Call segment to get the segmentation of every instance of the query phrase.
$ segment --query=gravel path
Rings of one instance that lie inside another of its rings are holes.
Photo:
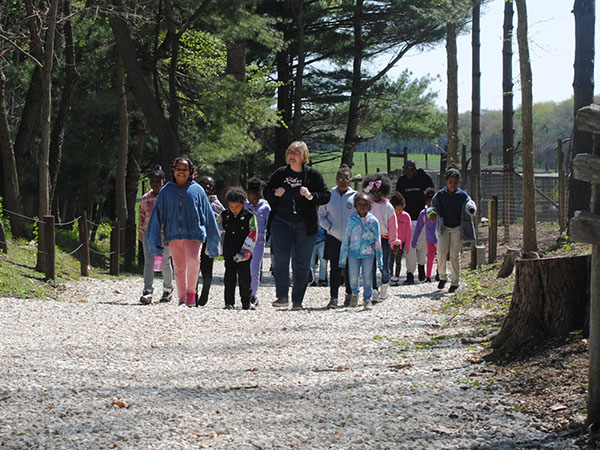
[[[534,418],[521,414],[509,395],[493,386],[493,370],[472,362],[482,347],[460,345],[460,336],[471,331],[474,311],[450,320],[440,309],[441,295],[433,283],[392,289],[393,297],[369,311],[347,308],[325,311],[329,288],[309,287],[304,311],[274,310],[269,303],[275,299],[272,278],[266,277],[259,293],[261,303],[257,311],[223,310],[222,265],[217,262],[215,283],[207,307],[190,309],[172,304],[138,305],[142,282],[140,276],[125,276],[118,279],[87,279],[67,288],[59,301],[19,300],[0,297],[0,448],[237,448],[571,448],[572,443],[544,433]],[[160,291],[160,281],[155,279],[155,292]]]

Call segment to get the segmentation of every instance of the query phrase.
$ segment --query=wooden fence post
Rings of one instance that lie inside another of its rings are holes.
[[[0,251],[6,254],[8,251],[7,241],[4,227],[1,221],[0,222]]]
[[[445,181],[444,183],[445,177],[444,172],[445,172],[447,164],[447,153],[445,150],[440,156],[440,168],[438,186],[440,186],[441,187],[445,185]]]
[[[489,221],[489,234],[488,243],[489,247],[488,254],[488,261],[490,264],[496,261],[497,255],[498,227],[498,196],[495,194],[489,204],[489,209],[488,213]]]
[[[390,150],[388,147],[386,150],[386,159],[387,173],[389,174],[391,170],[391,161]]]
[[[578,154],[573,162],[573,177],[580,180],[590,182],[592,187],[590,213],[578,212],[571,221],[569,228],[571,237],[573,241],[592,243],[590,291],[589,346],[588,411],[588,424],[600,424],[600,105],[593,104],[577,110],[576,121],[577,130],[593,133],[594,139],[594,154]]]
[[[428,170],[429,169],[428,164],[428,153],[425,153],[425,170]]]
[[[406,165],[408,160],[408,147],[406,146],[404,146],[403,151],[403,168],[407,166]]]
[[[558,187],[559,209],[559,229],[561,236],[566,228],[565,211],[566,213],[565,202],[565,174],[563,162],[563,156],[562,139],[558,139],[557,144],[557,157],[558,179]]]
[[[55,280],[55,263],[56,259],[55,252],[55,218],[51,215],[46,215],[44,218],[44,226],[43,228],[45,244],[44,253],[45,275],[47,280]]]
[[[490,151],[488,154],[488,166],[492,167],[492,154]]]
[[[90,260],[89,239],[89,235],[87,217],[87,212],[83,211],[81,218],[79,222],[79,236],[81,245],[80,254],[80,259],[81,275],[86,277],[89,276],[90,268]]]
[[[365,152],[364,155],[364,161],[365,173],[365,177],[368,173],[368,163],[367,152]]]
[[[120,264],[120,223],[118,219],[117,221],[113,222],[113,226],[111,232],[111,246],[110,263],[110,267],[109,271],[111,275],[116,275],[117,277],[120,273],[119,262]]]

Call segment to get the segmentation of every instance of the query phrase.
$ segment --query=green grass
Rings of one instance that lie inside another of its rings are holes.
[[[386,153],[365,152],[355,152],[353,160],[354,162],[353,173],[354,177],[359,174],[363,176],[367,173],[365,169],[365,153],[367,156],[368,173],[374,173],[378,170],[384,172],[387,170]],[[314,163],[313,166],[319,170],[323,176],[328,186],[331,188],[335,186],[335,176],[340,165],[341,159],[341,152],[340,157],[333,160]],[[425,154],[412,154],[408,153],[408,158],[416,162],[418,168],[426,169]],[[440,155],[428,155],[428,162],[427,164],[428,170],[439,170],[440,159]],[[391,158],[391,170],[397,170],[402,169],[403,163],[403,158]]]
[[[35,242],[23,240],[13,240],[7,235],[8,253],[0,253],[0,296],[7,297],[46,299],[53,298],[58,284],[80,279],[80,263],[78,258],[79,252],[75,252],[72,256],[68,254],[79,246],[76,228],[72,230],[56,229],[56,264],[55,268],[56,282],[50,282],[45,279],[45,274],[35,270],[37,259],[37,248]],[[91,276],[99,276],[106,273],[107,261],[103,256],[90,253],[91,265]],[[104,240],[90,245],[98,252],[109,252],[108,241]]]

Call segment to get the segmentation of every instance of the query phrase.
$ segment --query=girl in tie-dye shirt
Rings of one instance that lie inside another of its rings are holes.
[[[351,306],[357,306],[359,295],[359,274],[362,268],[363,302],[365,309],[370,309],[372,293],[372,273],[375,260],[380,271],[383,264],[379,222],[375,216],[369,212],[372,205],[372,200],[370,195],[361,192],[356,194],[354,200],[356,212],[350,216],[346,224],[343,236],[339,260],[339,267],[345,267],[347,257],[349,272],[350,284],[352,292]]]

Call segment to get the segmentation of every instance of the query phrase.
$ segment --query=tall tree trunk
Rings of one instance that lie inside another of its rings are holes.
[[[177,96],[177,71],[180,42],[178,38],[173,38],[171,41],[169,71],[169,120],[172,128],[177,135],[178,133],[179,120],[180,112],[180,108]],[[165,3],[168,26],[168,32],[172,35],[176,35],[176,31],[173,22],[171,1],[167,0]]]
[[[42,106],[42,91],[41,87],[42,79],[42,70],[40,66],[36,65],[32,73],[19,125],[14,142],[14,150],[18,173],[21,173],[33,165],[35,142],[39,131],[41,110]]]
[[[294,92],[294,111],[292,131],[293,131],[293,140],[300,140],[301,136],[302,105],[303,87],[303,79],[305,63],[304,27],[304,13],[303,8],[304,0],[297,0],[296,14],[297,36],[297,49],[298,53]]]
[[[360,121],[360,102],[361,98],[362,66],[363,52],[362,23],[363,0],[357,0],[353,20],[354,37],[353,66],[352,82],[347,125],[343,146],[342,157],[342,164],[346,164],[351,168],[353,165],[353,155],[357,141],[358,126]]]
[[[479,210],[481,197],[480,179],[481,173],[480,163],[481,157],[481,80],[480,57],[480,0],[473,0],[472,17],[473,17],[472,32],[472,104],[471,127],[471,154],[472,158],[471,183],[471,194]]]
[[[65,54],[64,83],[62,95],[59,107],[52,130],[50,145],[50,174],[51,180],[50,205],[52,205],[54,199],[62,157],[62,151],[64,139],[64,131],[71,108],[73,92],[79,76],[76,68],[75,53],[71,20],[71,13],[70,0],[64,0],[63,7],[63,17],[64,22],[63,31],[65,42]]]
[[[245,39],[235,39],[228,44],[227,51],[227,61],[226,74],[233,76],[238,83],[245,83],[246,79],[246,51],[247,43]],[[227,173],[222,188],[225,189],[231,186],[236,186],[240,185],[241,165],[241,159],[237,159],[229,162],[231,169],[226,172]],[[235,0],[236,10],[243,8],[243,0]]]
[[[24,215],[24,210],[21,198],[16,161],[9,128],[5,97],[5,86],[6,78],[3,72],[1,62],[0,64],[0,153],[2,165],[2,172],[4,184],[4,207],[9,210],[20,215]],[[23,238],[27,237],[25,225],[23,218],[13,214],[9,214],[8,217],[10,222],[13,238]]]
[[[145,138],[145,125],[143,120],[134,120],[132,125],[135,142],[131,147],[128,155],[126,177],[125,185],[128,216],[127,223],[127,230],[125,244],[126,251],[125,254],[124,269],[128,271],[132,270],[134,264],[137,251],[136,220],[135,211],[138,189],[141,173],[140,164]]]
[[[447,149],[448,158],[447,162],[448,166],[454,165],[458,165],[459,160],[458,155],[458,77],[457,48],[457,26],[453,23],[447,23],[446,28],[447,76]]]
[[[595,0],[575,0],[573,10],[575,22],[575,54],[573,87],[574,91],[574,115],[581,108],[593,103],[594,87],[594,58],[595,50],[594,46],[595,34]],[[572,218],[576,210],[587,210],[590,203],[590,183],[573,179],[571,169],[569,178],[568,217]],[[569,167],[572,167],[572,161],[578,153],[593,153],[593,138],[591,133],[580,131],[574,126],[572,139],[569,149]]]
[[[277,89],[277,108],[283,122],[275,129],[275,152],[274,163],[275,167],[279,167],[285,164],[285,151],[287,146],[290,142],[289,135],[289,127],[291,124],[292,111],[290,82],[291,78],[291,65],[289,51],[287,48],[278,52],[276,56],[277,71],[279,86]]]
[[[38,215],[40,220],[50,213],[49,203],[50,197],[50,187],[49,164],[50,142],[52,110],[52,98],[51,93],[55,35],[58,5],[58,0],[52,0],[47,16],[47,26],[44,50],[44,56],[42,74],[42,86],[43,94],[42,98],[41,129],[40,133],[41,137],[39,156],[39,184]],[[39,234],[36,270],[41,271],[45,271],[44,251],[46,238],[41,225]]]
[[[514,158],[513,91],[512,68],[513,16],[514,15],[513,4],[513,0],[505,0],[504,7],[503,41],[502,56],[502,83],[503,97],[502,120],[503,160],[503,213],[504,235],[504,242],[508,243],[510,239],[511,207],[513,204],[513,188]]]
[[[115,84],[117,99],[117,106],[119,126],[118,127],[118,152],[117,165],[115,179],[115,203],[117,212],[117,216],[122,230],[119,230],[120,242],[124,243],[126,234],[124,230],[126,227],[128,215],[126,193],[126,181],[127,159],[129,143],[129,125],[128,110],[126,94],[126,75],[124,65],[119,57],[116,66],[116,77]]]
[[[180,145],[178,136],[159,106],[160,102],[152,93],[146,82],[141,68],[137,60],[134,43],[131,38],[127,22],[117,13],[111,15],[109,20],[119,52],[125,67],[132,92],[150,127],[158,139],[159,150],[163,167],[169,167],[171,163],[180,152]],[[120,10],[122,6],[122,0],[113,0],[113,4]]]
[[[522,139],[523,155],[523,253],[537,251],[536,211],[535,204],[534,154],[533,139],[533,119],[532,108],[533,104],[532,91],[532,76],[529,53],[527,27],[528,29],[526,0],[515,0],[518,15],[517,38],[519,51],[520,73],[522,97],[522,125],[523,135]]]

